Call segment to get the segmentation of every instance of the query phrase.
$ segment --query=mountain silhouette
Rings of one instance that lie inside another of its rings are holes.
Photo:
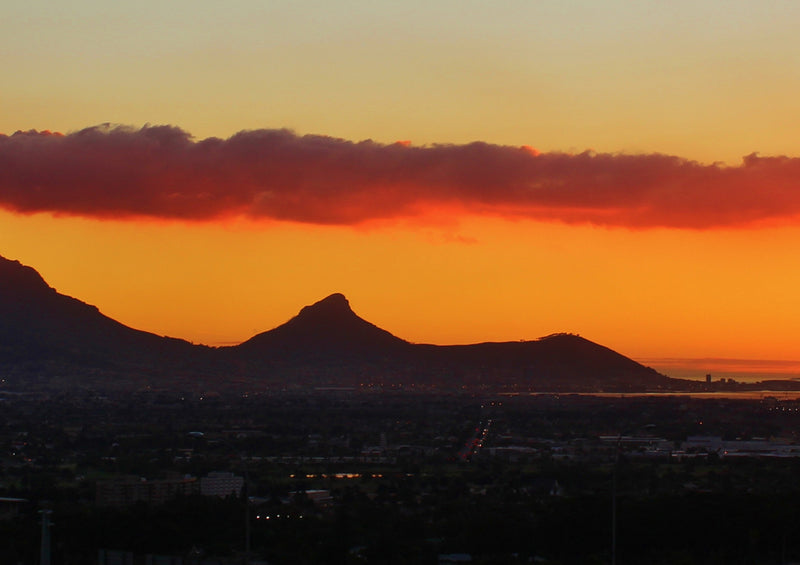
[[[0,363],[15,367],[25,366],[30,370],[60,372],[90,368],[112,370],[156,370],[164,360],[171,365],[203,356],[196,347],[183,340],[161,337],[154,334],[130,328],[100,313],[97,308],[57,292],[31,267],[0,257]]]
[[[556,334],[532,341],[447,346],[412,344],[357,316],[343,294],[336,293],[303,309],[286,323],[257,335],[236,346],[212,348],[132,329],[104,315],[95,307],[56,292],[33,268],[0,257],[0,366],[6,374],[43,377],[67,374],[81,376],[91,375],[157,378],[162,386],[175,385],[174,379],[212,378],[223,384],[232,381],[290,386],[327,384],[344,385],[371,383],[407,386],[425,385],[445,387],[482,386],[544,390],[637,390],[667,388],[677,382],[612,350],[572,334]]]
[[[670,385],[669,378],[619,353],[575,334],[557,333],[536,340],[449,346],[420,346],[428,353],[423,361],[446,370],[457,370],[462,375],[471,375],[471,380],[483,384],[500,384],[511,387],[533,385],[540,389],[561,390],[625,390],[632,388],[660,389]]]
[[[375,353],[382,354],[391,351],[399,351],[409,346],[407,342],[357,316],[344,295],[336,293],[312,305],[302,308],[298,315],[279,327],[257,335],[236,347],[243,353],[264,356],[288,356],[371,355]]]

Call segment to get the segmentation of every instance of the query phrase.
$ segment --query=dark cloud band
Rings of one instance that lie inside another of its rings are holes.
[[[32,131],[0,136],[0,207],[23,213],[47,212],[102,218],[157,218],[202,221],[235,216],[340,225],[413,217],[437,209],[542,220],[638,228],[663,227],[704,228],[794,221],[800,213],[800,158],[747,156],[739,166],[708,165],[668,155],[538,153],[530,149],[486,144],[416,146],[351,141],[316,135],[299,136],[288,130],[246,130],[226,139],[193,140],[187,132],[172,126],[143,127],[97,126],[66,135]]]

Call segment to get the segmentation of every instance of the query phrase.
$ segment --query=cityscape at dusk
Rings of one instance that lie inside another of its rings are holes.
[[[800,563],[800,144],[800,3],[780,0],[627,1],[321,0],[123,2],[31,0],[4,5],[0,26],[0,413],[0,565],[441,565],[450,564],[791,565]]]

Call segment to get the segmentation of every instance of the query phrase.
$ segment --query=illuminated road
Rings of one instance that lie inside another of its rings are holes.
[[[489,419],[484,422],[479,422],[479,423],[470,439],[466,443],[459,453],[459,460],[469,461],[475,456],[484,445],[492,424],[492,420]]]

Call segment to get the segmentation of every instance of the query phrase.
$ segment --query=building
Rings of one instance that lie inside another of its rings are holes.
[[[199,484],[196,477],[187,476],[180,478],[171,479],[149,480],[142,478],[128,478],[102,481],[98,481],[96,485],[96,506],[125,506],[132,505],[138,502],[144,502],[149,505],[159,505],[176,496],[192,494],[199,490]]]
[[[14,498],[0,497],[0,520],[10,520],[16,518],[20,513],[20,508],[28,502],[28,500],[20,498]]]
[[[244,480],[241,476],[237,476],[230,472],[211,472],[205,477],[201,477],[200,482],[200,491],[203,496],[210,496],[224,498],[231,496],[239,496],[242,492],[244,484]]]

